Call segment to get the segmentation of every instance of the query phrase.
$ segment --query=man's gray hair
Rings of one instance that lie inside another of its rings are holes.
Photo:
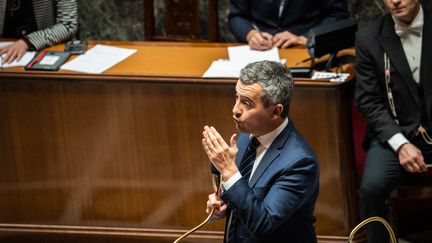
[[[257,61],[259,62],[250,63],[240,71],[240,81],[246,85],[257,83],[261,86],[263,90],[261,99],[265,107],[277,104],[282,104],[283,108],[282,117],[286,117],[289,111],[291,96],[294,84],[290,70],[286,65],[272,61]]]

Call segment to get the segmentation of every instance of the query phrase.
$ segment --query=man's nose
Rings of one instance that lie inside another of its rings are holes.
[[[234,116],[237,117],[239,117],[241,115],[241,111],[239,107],[239,102],[236,102],[233,107],[232,111]]]

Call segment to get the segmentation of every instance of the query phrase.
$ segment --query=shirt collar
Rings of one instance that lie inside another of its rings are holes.
[[[397,35],[401,36],[410,33],[421,35],[424,23],[424,14],[421,5],[418,13],[411,23],[407,24],[392,16],[393,19],[395,24],[395,31]]]
[[[282,124],[272,131],[257,138],[261,145],[267,149],[269,148],[272,143],[276,138],[283,130],[285,128],[289,121],[286,117]],[[250,135],[251,138],[254,135]]]

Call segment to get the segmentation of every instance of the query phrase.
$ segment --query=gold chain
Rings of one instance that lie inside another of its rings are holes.
[[[432,139],[428,134],[425,128],[420,124],[420,125],[417,130],[416,135],[418,135],[420,133],[424,140],[427,144],[432,145]]]

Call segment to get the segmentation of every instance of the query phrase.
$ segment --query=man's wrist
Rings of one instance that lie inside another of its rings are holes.
[[[307,38],[305,36],[301,35],[297,37],[299,38],[298,39],[297,43],[298,42],[297,44],[302,45],[306,45],[307,43]]]
[[[409,142],[408,142],[401,144],[396,150],[396,152],[395,150],[396,154],[400,154],[398,153],[400,152],[404,145],[409,144]]]
[[[234,169],[226,169],[221,172],[222,180],[225,181],[229,180],[232,176],[239,172],[237,168],[237,167]]]
[[[24,41],[27,46],[27,51],[35,51],[36,49],[35,47],[30,41],[27,37],[20,38],[22,39],[20,40]]]
[[[397,133],[394,135],[387,141],[390,146],[393,150],[393,151],[397,153],[401,150],[400,149],[404,144],[409,143],[408,139],[401,133]]]
[[[246,37],[246,41],[249,42],[256,33],[257,31],[255,29],[251,29],[253,30],[249,31]]]
[[[239,171],[229,178],[226,179],[221,182],[223,189],[223,191],[229,190],[231,187],[233,185],[242,177],[240,172]]]

